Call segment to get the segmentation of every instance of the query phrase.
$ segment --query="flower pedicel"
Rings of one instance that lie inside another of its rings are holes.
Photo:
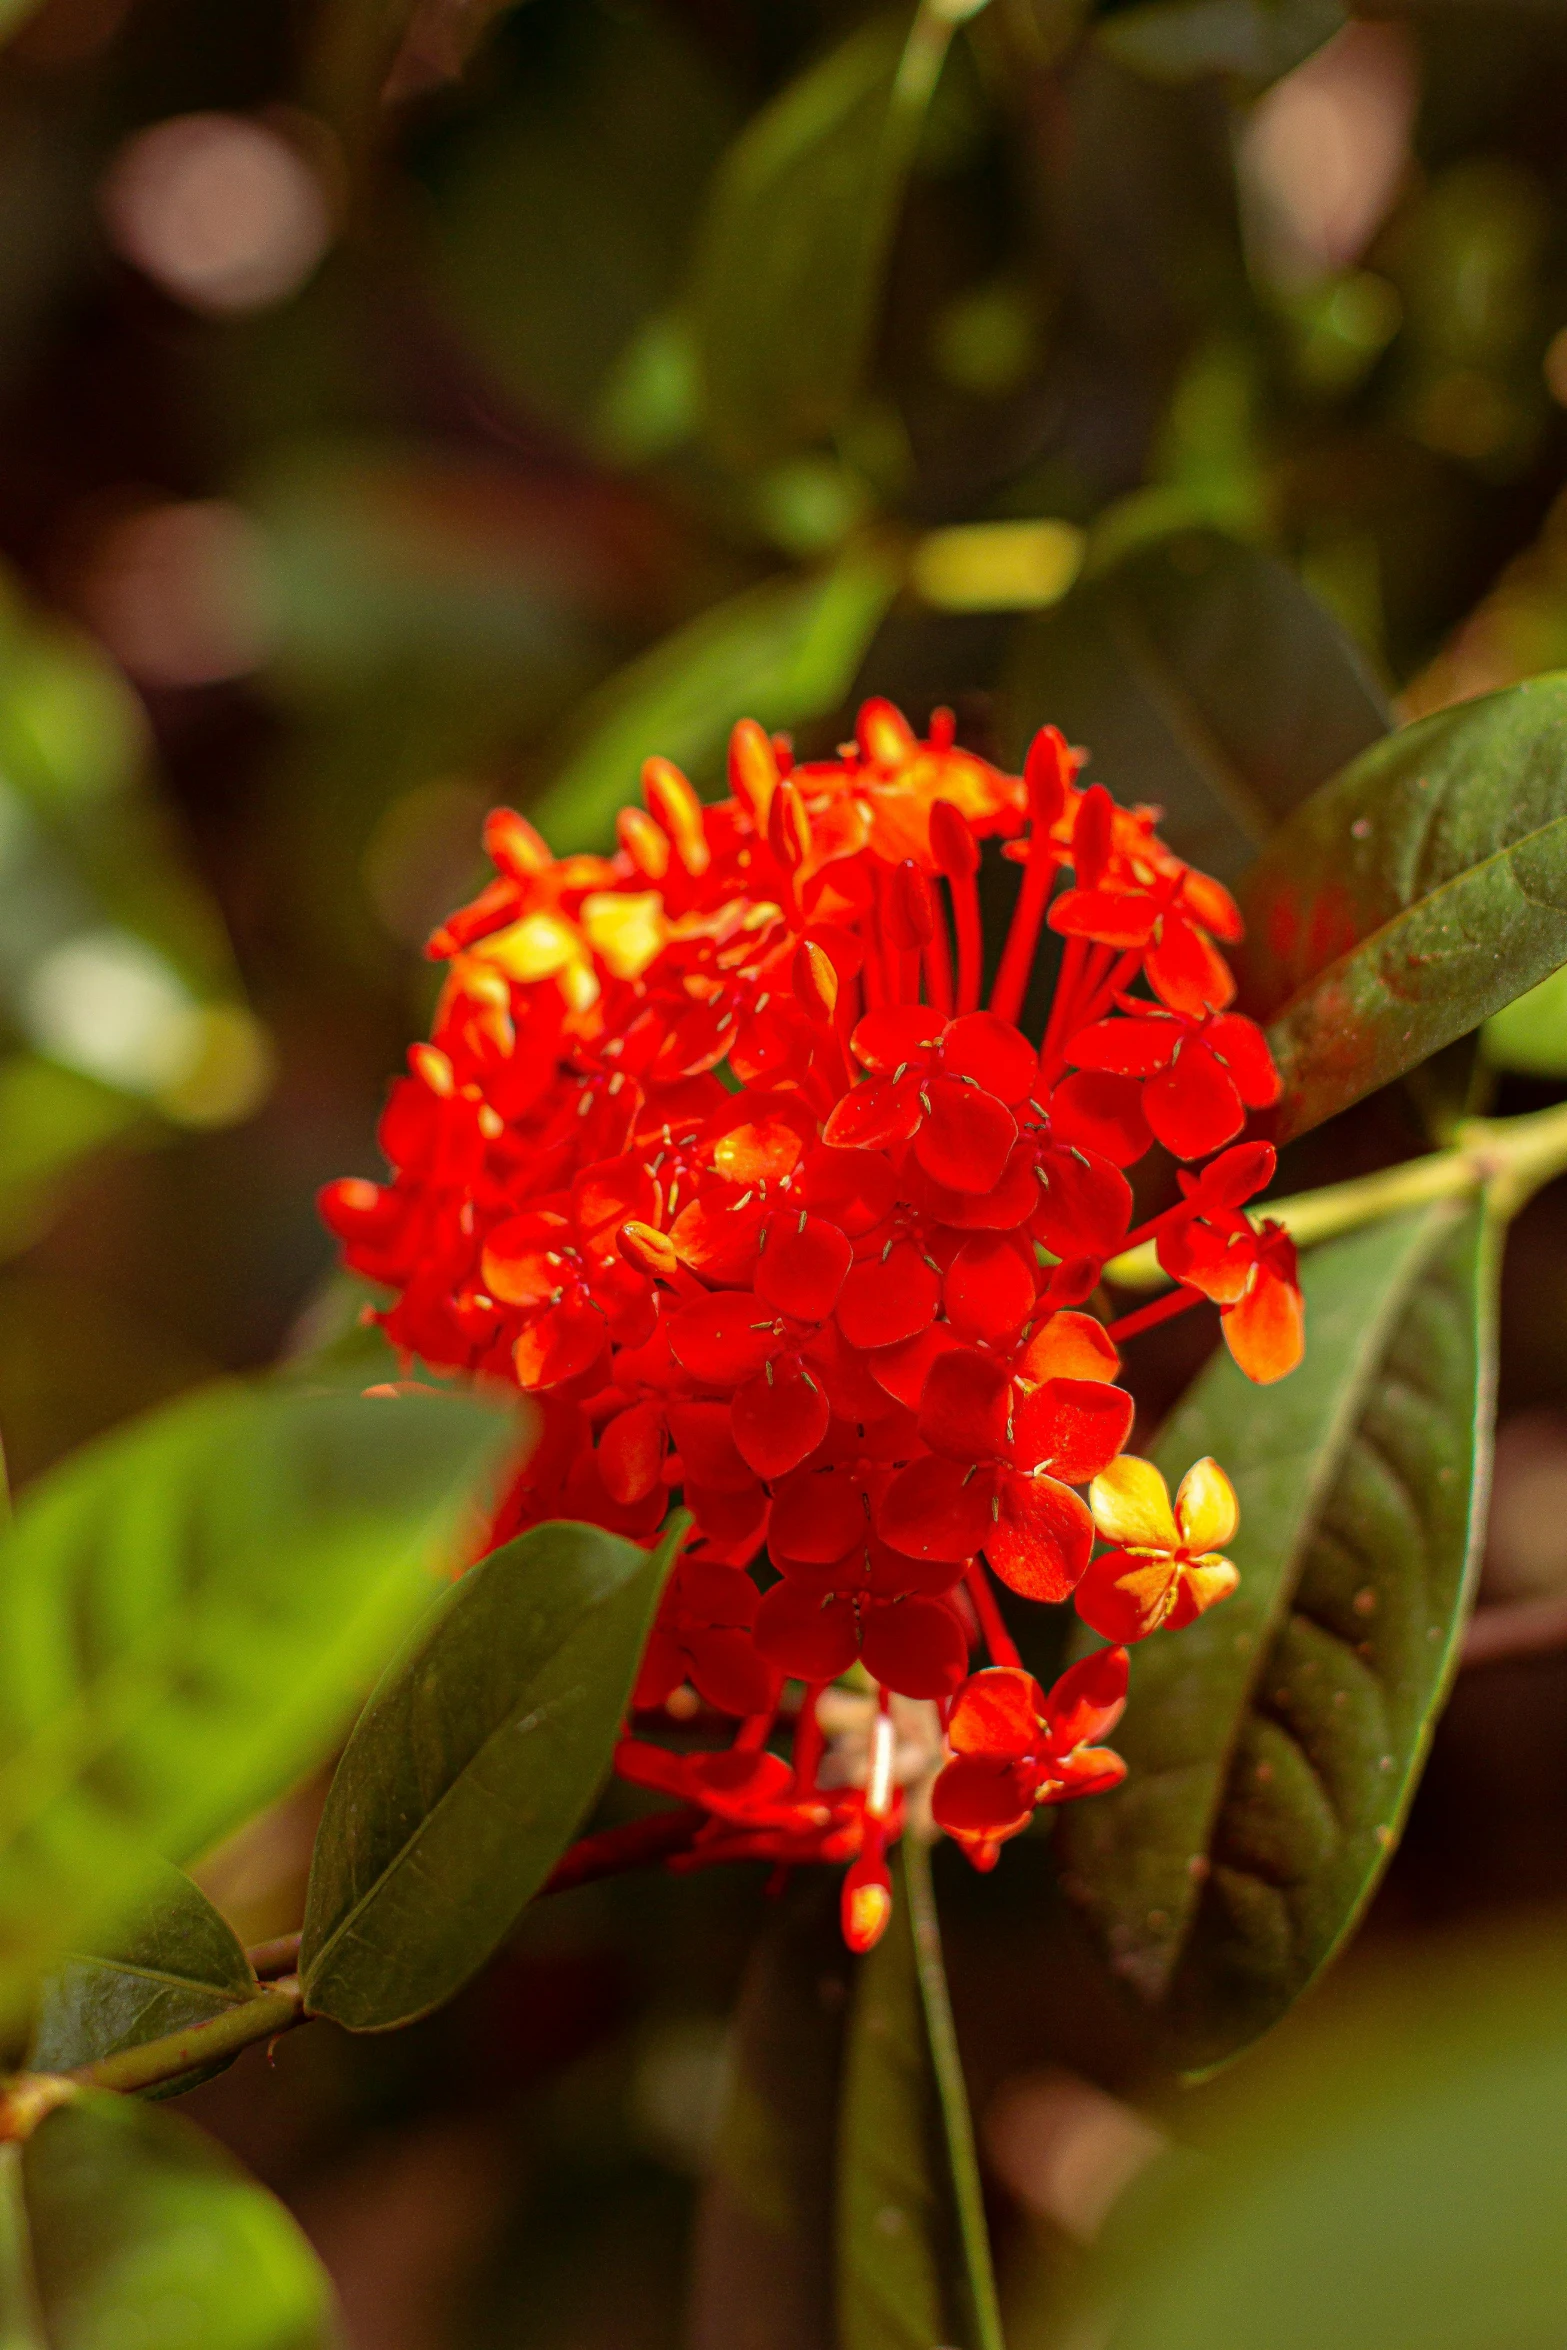
[[[633,1701],[641,1730],[681,1722],[704,1743],[684,1751],[628,1728],[616,1756],[621,1775],[691,1807],[682,1868],[733,1858],[845,1861],[844,1932],[865,1949],[890,1914],[886,1845],[901,1829],[888,1693],[935,1702],[946,1734],[933,1815],[983,1867],[1041,1805],[1093,1793],[1123,1774],[1102,1745],[1126,1698],[1126,1642],[1189,1619],[1234,1585],[1217,1545],[1234,1529],[1233,1495],[1214,1463],[1191,1471],[1173,1513],[1156,1472],[1123,1452],[1133,1422],[1116,1340],[1179,1307],[1212,1299],[1242,1370],[1271,1381],[1300,1359],[1303,1323],[1289,1240],[1241,1211],[1273,1174],[1270,1146],[1238,1141],[1248,1113],[1277,1099],[1278,1079],[1259,1029],[1229,1008],[1235,987],[1221,949],[1241,928],[1231,897],[1159,841],[1152,808],[1119,808],[1047,726],[1017,779],[956,746],[948,712],[921,742],[889,703],[870,701],[836,759],[799,766],[751,721],[734,730],[728,799],[705,808],[672,764],[651,758],[613,856],[554,856],[522,816],[496,810],[484,836],[497,877],[434,935],[429,952],[449,966],[430,1044],[415,1045],[379,1128],[392,1180],[328,1185],[322,1211],[353,1269],[394,1294],[379,1317],[393,1345],[431,1368],[510,1382],[536,1399],[543,1430],[492,1523],[494,1544],[546,1519],[581,1519],[649,1544],[678,1497],[694,1519],[644,1656]],[[1044,1691],[1021,1669],[990,1578],[1040,1602],[1071,1598],[1113,1643]],[[816,1713],[822,1689],[858,1665],[879,1691],[863,1786],[834,1783]],[[1176,1290],[1117,1326],[1086,1312],[1109,1258],[1152,1234]],[[1021,888],[987,1004],[977,874],[984,840],[1022,866]],[[1126,1170],[1157,1141],[1186,1162],[1179,1204],[1136,1235]],[[1044,924],[1065,941],[1042,1044],[1017,1025]]]

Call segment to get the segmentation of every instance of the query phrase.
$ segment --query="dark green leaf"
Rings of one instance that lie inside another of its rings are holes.
[[[458,1509],[510,1426],[468,1399],[418,1395],[390,1401],[230,1385],[200,1392],[85,1449],[28,1491],[0,1551],[0,2010],[14,2009],[44,1967],[122,1915],[141,1890],[143,1845],[183,1861],[230,1831],[326,1754],[352,1706],[430,1594],[430,1571],[456,1546]]]
[[[1266,83],[1286,74],[1344,27],[1348,15],[1339,0],[1108,0],[1100,0],[1098,33],[1099,43],[1124,64],[1160,80],[1182,81],[1215,72],[1233,73],[1253,82]]]
[[[1272,840],[1247,878],[1242,897],[1249,933],[1238,954],[1242,1008],[1265,1022],[1286,1083],[1280,1135],[1300,1134],[1421,1062],[1567,963],[1567,677],[1556,674],[1438,713],[1365,753],[1309,801]]]
[[[132,2099],[91,2092],[49,2114],[20,2153],[37,2304],[43,2320],[38,2339],[49,2350],[329,2350],[339,2340],[328,2281],[306,2240],[282,2205],[191,2124]]]
[[[713,608],[640,658],[592,697],[555,779],[529,812],[558,852],[607,846],[613,839],[615,811],[635,797],[642,761],[654,751],[671,758],[702,785],[721,777],[728,734],[739,717],[750,715],[769,729],[786,728],[834,708],[842,698],[898,585],[898,566],[885,551],[862,547],[824,573],[771,580]]]
[[[1001,2340],[966,2094],[953,2034],[926,1848],[906,1837],[901,1848],[899,1899],[885,1936],[857,1969],[847,2047],[838,2140],[838,2321],[841,2350],[926,2350],[938,2343],[960,2350],[1000,2350]]]
[[[1166,812],[1163,831],[1178,852],[1218,878],[1234,882],[1277,826],[1315,789],[1388,731],[1392,716],[1356,647],[1289,568],[1271,555],[1208,530],[1189,530],[1142,549],[1076,587],[1059,606],[1020,625],[1014,638],[1003,693],[1004,751],[1017,763],[1038,726],[1051,721],[1092,754],[1088,773],[1123,798],[1156,801]]]
[[[1122,1789],[1070,1808],[1060,1823],[1064,1886],[1088,1920],[1113,1970],[1153,2015],[1166,2053],[1185,2068],[1217,2063],[1266,2029],[1303,1990],[1357,1920],[1396,1841],[1448,1683],[1471,1588],[1489,1467],[1496,1239],[1485,1210],[1444,1205],[1368,1228],[1322,1248],[1304,1260],[1309,1342],[1303,1366],[1275,1388],[1252,1388],[1221,1351],[1163,1431],[1153,1455],[1171,1483],[1208,1452],[1231,1471],[1240,1500],[1239,1593],[1185,1630],[1134,1649],[1130,1704],[1116,1741],[1130,1768]]]
[[[166,1864],[152,1862],[147,1871],[147,1895],[132,1917],[113,1935],[101,1937],[94,1951],[72,1953],[43,1983],[27,2063],[30,2070],[64,2072],[207,2020],[247,2000],[257,1987],[245,1951],[225,1919],[186,1876]],[[209,2076],[201,2070],[166,2086],[159,2094],[174,2094]]]
[[[833,2208],[838,2107],[853,1965],[839,1932],[837,1883],[820,1872],[806,1870],[770,1910],[745,1977],[735,2021],[728,2087],[713,2162],[697,2216],[689,2350],[823,2350],[833,2342]]]
[[[738,469],[762,464],[831,435],[859,391],[879,305],[885,263],[919,133],[942,66],[956,13],[925,2],[917,11],[873,18],[782,92],[750,123],[720,168],[698,251],[692,303],[706,430],[719,455]]]
[[[349,1741],[328,1797],[312,1868],[300,1958],[308,2006],[355,2030],[386,2029],[411,2020],[446,1999],[485,1962],[568,1843],[603,1781],[655,1606],[684,1520],[651,1553],[593,1526],[563,1522],[537,1527],[481,1560],[445,1596],[390,1668]]]

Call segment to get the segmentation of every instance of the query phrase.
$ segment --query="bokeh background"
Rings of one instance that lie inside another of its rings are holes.
[[[1367,705],[1415,715],[1567,661],[1567,10],[1483,0],[1342,21],[1332,0],[996,0],[954,29],[870,290],[818,270],[822,206],[853,206],[893,22],[837,0],[47,0],[6,6],[0,101],[0,1425],[16,1483],[141,1406],[287,1347],[331,1271],[312,1196],[329,1175],[377,1171],[372,1129],[385,1082],[433,998],[422,936],[475,879],[482,812],[497,800],[532,809],[559,848],[597,844],[654,749],[716,784],[728,725],[746,710],[826,747],[861,690],[955,706],[965,742],[1010,758],[1029,722],[1093,710],[1100,772],[1127,798],[1171,799],[1182,846],[1233,875],[1248,825],[1195,819],[1179,793],[1181,756],[1223,767],[1171,675],[1160,598],[1191,601],[1210,698],[1239,710],[1278,652],[1334,628],[1360,649]],[[504,1956],[443,2015],[386,2043],[302,2032],[188,2100],[299,2213],[341,2286],[352,2350],[657,2350],[680,2339],[688,2240],[723,2088],[726,2019],[766,1904],[744,1872],[722,1881],[639,1879],[539,1905]],[[1527,1211],[1508,1249],[1497,1485],[1483,1599],[1491,1615],[1442,1728],[1409,1833],[1357,1952],[1291,2035],[1317,2033],[1346,2069],[1383,1983],[1567,1896],[1567,1203],[1558,1186]],[[1047,1850],[1031,1840],[986,1884],[941,1867],[958,2002],[1016,2341],[1039,2342],[1114,2191],[1210,2092],[1138,2116],[1124,2051],[1054,1948]],[[1520,1111],[1561,1094],[1567,1006],[1556,1022],[1365,1107],[1298,1154],[1298,1184],[1420,1148],[1462,1091]],[[308,1788],[207,1865],[202,1880],[250,1940],[296,1924],[318,1790]],[[751,169],[767,136],[806,159],[726,261],[719,208]],[[1186,1324],[1144,1344],[1140,1403],[1151,1424],[1209,1343]]]

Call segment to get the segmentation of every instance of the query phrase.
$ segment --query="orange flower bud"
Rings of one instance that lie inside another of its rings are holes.
[[[643,1222],[628,1219],[617,1232],[617,1246],[624,1261],[637,1271],[655,1279],[672,1280],[678,1270],[679,1262],[674,1246],[668,1235]]]
[[[931,804],[929,824],[932,853],[938,868],[949,880],[958,881],[971,876],[977,871],[980,859],[979,847],[968,824],[957,807],[948,800],[938,799]]]
[[[769,810],[768,829],[769,844],[779,863],[790,872],[796,871],[809,855],[812,843],[812,828],[803,798],[797,786],[787,779],[782,779],[774,793]]]
[[[1050,830],[1065,811],[1067,789],[1075,770],[1075,763],[1064,737],[1055,726],[1045,726],[1039,730],[1030,746],[1025,763],[1025,776],[1032,822],[1040,830]]]
[[[642,771],[642,790],[649,812],[668,836],[685,870],[694,877],[707,871],[711,860],[703,824],[701,804],[685,775],[669,759],[657,756],[646,759]]]
[[[815,941],[805,940],[797,948],[793,962],[793,984],[796,997],[812,1021],[820,1025],[830,1025],[835,1015],[839,990],[838,977],[830,956]]]
[[[902,951],[918,951],[933,937],[935,926],[935,917],[928,880],[912,859],[906,859],[895,869],[887,903],[887,928],[894,942]]]
[[[893,1903],[890,1874],[882,1856],[866,1853],[853,1863],[846,1873],[841,1894],[841,1921],[844,1938],[849,1948],[859,1955],[868,1951],[878,1942],[891,1918]]]
[[[732,794],[747,807],[758,830],[765,830],[772,797],[780,777],[779,762],[772,742],[756,721],[742,718],[731,733],[728,757],[728,773]]]
[[[891,702],[883,698],[872,698],[863,704],[858,715],[856,734],[860,750],[867,761],[880,766],[897,766],[906,761],[914,749],[916,739],[907,721]]]
[[[489,812],[483,827],[483,844],[485,852],[500,871],[513,880],[526,881],[548,868],[552,861],[548,846],[534,827],[522,816],[511,808],[501,807]]]
[[[669,836],[644,810],[628,807],[618,811],[616,822],[617,836],[623,850],[641,876],[653,883],[662,882],[668,870],[671,853]]]

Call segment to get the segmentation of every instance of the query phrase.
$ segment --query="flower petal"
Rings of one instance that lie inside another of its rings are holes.
[[[1117,1547],[1094,1558],[1075,1591],[1075,1606],[1082,1620],[1108,1640],[1126,1645],[1139,1641],[1162,1625],[1168,1612],[1176,1577],[1175,1563],[1168,1553],[1133,1552]]]
[[[731,1423],[737,1450],[758,1476],[768,1481],[794,1470],[818,1447],[827,1431],[831,1411],[823,1388],[799,1364],[784,1360],[747,1381],[736,1391],[731,1408]]]
[[[783,1341],[775,1310],[750,1291],[717,1293],[680,1307],[669,1321],[669,1341],[677,1361],[697,1379],[708,1385],[729,1386],[754,1375],[782,1349]]]
[[[608,1342],[608,1325],[599,1310],[587,1300],[566,1300],[551,1308],[518,1337],[512,1355],[519,1386],[530,1392],[557,1386],[590,1371]]]
[[[1088,1502],[1098,1531],[1106,1541],[1123,1546],[1174,1553],[1180,1541],[1165,1478],[1151,1461],[1124,1453],[1093,1479]]]
[[[1135,1409],[1131,1397],[1118,1387],[1095,1380],[1051,1378],[1032,1391],[1015,1411],[1011,1459],[1021,1470],[1045,1469],[1064,1484],[1082,1484],[1111,1467],[1130,1433]]]
[[[989,1667],[969,1677],[955,1699],[947,1726],[947,1739],[954,1753],[1020,1760],[1038,1747],[1045,1703],[1044,1692],[1035,1677],[1018,1666]]]
[[[997,1339],[1020,1326],[1034,1304],[1036,1293],[1032,1259],[1010,1235],[980,1233],[966,1240],[959,1248],[944,1278],[943,1300],[948,1321],[968,1338]]]
[[[958,1684],[968,1667],[968,1645],[963,1629],[953,1610],[940,1599],[915,1594],[867,1609],[860,1652],[867,1671],[897,1693],[914,1698],[944,1697]]]
[[[1260,1384],[1271,1384],[1296,1368],[1304,1353],[1304,1309],[1300,1288],[1259,1265],[1252,1283],[1239,1302],[1223,1312],[1221,1326],[1232,1356],[1247,1377]]]
[[[893,1345],[921,1334],[934,1319],[941,1293],[940,1279],[913,1244],[900,1240],[885,1256],[864,1258],[848,1272],[837,1301],[837,1323],[846,1341],[854,1347],[867,1350]]]
[[[932,1450],[963,1464],[1003,1458],[1008,1450],[1013,1383],[1008,1368],[995,1357],[967,1345],[943,1353],[931,1367],[920,1404],[919,1433]]]
[[[754,1277],[756,1291],[774,1307],[801,1321],[822,1321],[832,1311],[854,1258],[850,1243],[836,1226],[820,1216],[782,1214],[775,1216],[767,1229],[766,1239]]]
[[[1043,1474],[1029,1477],[1008,1472],[1001,1477],[998,1488],[999,1514],[982,1545],[988,1562],[1005,1583],[1026,1598],[1055,1603],[1069,1596],[1087,1567],[1094,1531],[1087,1507],[1070,1488]]]
[[[1036,1050],[1012,1023],[990,1012],[982,1011],[960,1016],[947,1028],[940,1045],[940,1066],[951,1077],[973,1079],[980,1088],[1004,1104],[1012,1108],[1029,1097],[1036,1084],[1040,1067]]]
[[[868,1518],[861,1482],[848,1467],[806,1471],[785,1478],[775,1496],[769,1530],[769,1547],[776,1563],[787,1573],[790,1561],[825,1564],[843,1557],[868,1531]]]
[[[1172,1630],[1182,1628],[1208,1609],[1232,1594],[1239,1584],[1239,1574],[1231,1561],[1216,1553],[1184,1565],[1180,1572],[1177,1592],[1165,1622]]]
[[[1017,1137],[1017,1125],[1010,1108],[978,1086],[940,1075],[931,1077],[922,1094],[927,1110],[915,1137],[915,1155],[924,1171],[939,1185],[964,1193],[988,1193],[999,1182]]]
[[[974,1554],[993,1525],[994,1475],[970,1470],[958,1462],[927,1455],[897,1473],[883,1497],[876,1517],[881,1538],[892,1548],[916,1558],[962,1561]]]
[[[1234,1536],[1239,1522],[1239,1511],[1234,1489],[1223,1468],[1210,1456],[1203,1457],[1187,1470],[1176,1493],[1174,1513],[1183,1548],[1190,1552],[1222,1551]]]
[[[1144,1110],[1156,1138],[1178,1158],[1203,1157],[1232,1139],[1244,1124],[1245,1111],[1241,1096],[1227,1069],[1198,1038],[1190,1038],[1170,1068],[1148,1082],[1144,1089]]]
[[[937,1776],[931,1795],[932,1814],[938,1825],[953,1837],[1005,1837],[1025,1827],[1033,1812],[1033,1788],[1029,1774],[1015,1765],[966,1756],[950,1761]]]
[[[1114,1646],[1097,1652],[1071,1666],[1056,1682],[1041,1707],[1050,1731],[1052,1751],[1067,1754],[1086,1741],[1101,1739],[1113,1729],[1125,1709],[1129,1677],[1129,1660],[1124,1647]]]
[[[764,1657],[783,1672],[809,1680],[831,1679],[848,1670],[859,1654],[859,1637],[854,1608],[847,1599],[823,1599],[785,1580],[772,1587],[761,1599],[756,1626],[756,1644]]]
[[[1081,1381],[1113,1382],[1120,1368],[1120,1357],[1103,1324],[1091,1315],[1062,1309],[1051,1315],[1033,1334],[1018,1366],[1025,1379],[1038,1383],[1055,1377]]]
[[[1132,1164],[1148,1150],[1153,1138],[1142,1107],[1141,1087],[1136,1078],[1096,1069],[1082,1069],[1064,1079],[1055,1089],[1049,1102],[1052,1133],[1060,1142],[1083,1145],[1121,1168]]]

